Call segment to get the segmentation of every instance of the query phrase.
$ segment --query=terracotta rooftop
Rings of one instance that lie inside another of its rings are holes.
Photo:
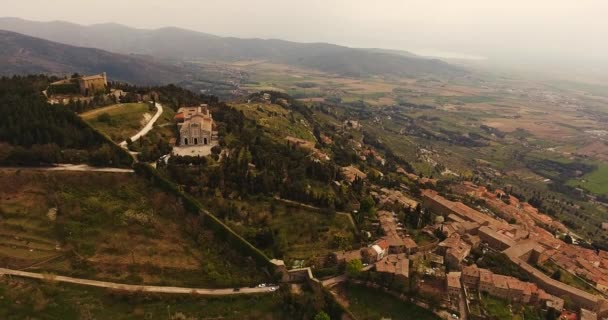
[[[461,273],[459,272],[449,272],[447,276],[447,283],[448,287],[455,288],[461,288],[461,281],[460,283]]]

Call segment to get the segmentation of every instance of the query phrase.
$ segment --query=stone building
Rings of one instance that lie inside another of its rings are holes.
[[[184,107],[179,109],[175,117],[180,135],[179,145],[184,146],[205,146],[214,145],[217,141],[217,132],[215,131],[213,119],[207,105],[203,105],[195,107]]]
[[[86,96],[93,95],[97,93],[105,93],[107,86],[107,76],[105,72],[95,75],[87,76],[83,76],[78,79],[78,84],[81,94]]]
[[[107,89],[107,76],[105,72],[100,74],[87,76],[78,76],[57,81],[50,84],[48,92],[51,95],[73,95],[80,94],[84,96],[93,96],[98,93],[105,94]]]

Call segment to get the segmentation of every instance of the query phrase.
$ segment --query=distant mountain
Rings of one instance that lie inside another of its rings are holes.
[[[32,37],[9,31],[0,30],[0,75],[24,74],[33,73],[42,73],[58,75],[67,75],[75,72],[87,74],[93,74],[105,71],[111,79],[146,85],[170,83],[186,79],[188,75],[185,68],[178,66],[156,61],[150,58],[130,55],[117,54],[98,49],[77,47]]]
[[[432,75],[445,76],[453,76],[465,74],[465,70],[435,59],[428,59],[410,54],[404,51],[377,49],[359,49],[323,43],[298,43],[273,39],[244,39],[229,37],[223,37],[177,28],[163,28],[154,30],[138,29],[116,24],[100,24],[85,26],[64,22],[37,22],[14,18],[0,18],[0,28],[71,45],[92,47],[119,53],[147,55],[166,60],[183,61],[198,60],[210,62],[226,62],[242,60],[262,60],[321,70],[326,72],[350,76],[387,75],[414,76]]]

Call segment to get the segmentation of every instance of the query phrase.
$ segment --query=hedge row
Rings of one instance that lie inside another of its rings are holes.
[[[133,166],[136,173],[150,180],[161,189],[174,195],[183,202],[185,209],[194,214],[200,214],[203,218],[203,222],[213,230],[217,236],[229,243],[238,250],[254,259],[257,265],[263,267],[268,267],[270,272],[276,271],[275,266],[265,254],[235,232],[215,216],[203,208],[201,204],[192,196],[181,191],[174,183],[163,177],[153,168],[149,164],[137,163]]]

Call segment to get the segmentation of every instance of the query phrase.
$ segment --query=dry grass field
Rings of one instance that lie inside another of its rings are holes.
[[[181,205],[172,197],[151,187],[144,181],[131,174],[72,172],[51,172],[2,169],[0,173],[0,239],[0,261],[3,266],[91,278],[138,283],[189,285],[231,286],[238,283],[245,284],[258,282],[253,268],[242,268],[242,263],[248,264],[223,244],[215,241],[209,231],[188,229],[193,223]]]

